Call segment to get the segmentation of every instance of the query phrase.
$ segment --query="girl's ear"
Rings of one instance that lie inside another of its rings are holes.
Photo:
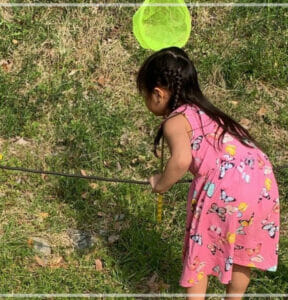
[[[164,97],[164,91],[157,87],[155,87],[153,93],[154,91],[155,96],[157,100],[157,102],[160,102]]]

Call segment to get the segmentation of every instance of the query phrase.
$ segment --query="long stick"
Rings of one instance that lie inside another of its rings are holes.
[[[159,193],[157,197],[157,223],[160,223],[162,219],[162,215],[163,199],[163,194],[161,194]],[[160,169],[161,173],[163,173],[164,159],[164,136],[162,137],[161,150],[161,158]]]

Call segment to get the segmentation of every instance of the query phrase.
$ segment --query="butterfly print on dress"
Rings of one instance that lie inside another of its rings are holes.
[[[200,245],[204,244],[202,242],[202,236],[198,234],[194,234],[196,235],[191,235],[190,238],[198,244]]]
[[[207,246],[210,251],[211,251],[212,255],[215,255],[217,250],[223,253],[225,252],[218,246],[214,243],[211,244],[208,244]]]
[[[200,262],[199,258],[197,255],[193,260],[192,264],[189,264],[188,266],[189,270],[198,272],[204,267],[206,263],[203,261],[204,262]]]
[[[203,139],[203,136],[201,135],[197,137],[193,142],[191,146],[193,150],[199,151],[198,150],[200,149],[200,145]]]
[[[225,263],[225,271],[229,271],[233,264],[233,259],[230,255],[226,260]]]
[[[223,273],[222,272],[220,269],[220,267],[221,266],[217,265],[215,266],[214,266],[212,270],[218,275],[220,280],[222,280]]]
[[[225,175],[228,170],[234,167],[234,163],[224,160],[221,160],[220,169],[220,173],[218,179],[223,179]]]
[[[233,197],[227,195],[225,191],[226,190],[221,189],[221,200],[224,200],[225,203],[233,202],[237,200]]]
[[[244,173],[245,165],[245,164],[242,160],[238,166],[237,165],[237,170],[241,173],[242,177],[242,178],[246,183],[250,183],[250,175],[248,175],[245,171]]]
[[[226,217],[225,215],[226,211],[226,208],[222,207],[217,207],[219,206],[215,203],[212,203],[211,206],[207,212],[207,214],[212,213],[217,213],[218,217],[224,222]]]
[[[272,199],[271,198],[266,188],[267,187],[263,187],[259,198],[258,201],[258,203],[263,200],[263,198],[267,199],[268,200]]]
[[[280,228],[273,223],[275,222],[272,222],[268,223],[262,226],[262,229],[266,230],[269,234],[269,235],[271,238],[275,238],[276,233],[279,229]]]

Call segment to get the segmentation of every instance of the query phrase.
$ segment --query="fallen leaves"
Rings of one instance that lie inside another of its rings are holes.
[[[47,174],[45,174],[41,173],[41,177],[43,181],[44,179],[44,181],[48,178]]]
[[[101,260],[99,259],[95,259],[95,265],[96,271],[101,271],[103,269],[103,265]]]
[[[154,273],[151,277],[147,282],[147,286],[149,287],[151,293],[152,292],[159,292],[163,290],[167,290],[170,286],[169,284],[164,283],[162,279],[160,280],[158,280],[158,275],[155,271]]]
[[[94,80],[95,81],[99,84],[99,86],[103,88],[103,87],[107,86],[107,84],[110,80],[110,78],[106,77],[105,78],[102,74],[98,79]]]
[[[68,75],[68,76],[72,76],[77,72],[80,70],[75,69],[71,71]]]
[[[239,123],[247,130],[251,127],[251,125],[252,121],[246,118],[242,118]]]
[[[41,221],[45,219],[49,216],[49,213],[45,212],[41,212],[38,214],[38,218],[39,217]]]
[[[231,104],[234,106],[237,106],[238,105],[238,101],[231,100],[227,102]]]
[[[37,264],[42,267],[48,267],[53,269],[62,268],[66,268],[67,266],[67,265],[64,260],[62,256],[59,256],[57,255],[48,259],[49,258],[40,258],[39,256],[35,255],[34,258]]]
[[[30,143],[29,142],[29,141],[26,140],[21,137],[19,138],[15,141],[15,144],[24,146]]]
[[[99,211],[98,213],[97,211],[97,216],[100,217],[104,217],[107,215],[103,212]]]
[[[10,72],[12,68],[13,62],[10,60],[9,59],[7,60],[2,59],[1,61],[0,59],[0,65],[1,69],[5,72]]]
[[[98,188],[100,186],[96,183],[89,183],[89,186],[94,190]]]
[[[261,116],[260,117],[264,116],[267,112],[267,108],[266,110],[265,106],[263,106],[257,111],[257,115]]]
[[[87,174],[85,170],[81,169],[80,172],[82,176],[87,176]]]

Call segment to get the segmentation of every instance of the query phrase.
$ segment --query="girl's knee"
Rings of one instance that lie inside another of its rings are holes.
[[[208,283],[208,276],[206,275],[204,275],[202,279],[197,282],[194,286],[190,287],[187,288],[187,294],[194,295],[193,297],[191,297],[187,296],[187,300],[193,299],[194,300],[200,300],[205,299],[205,296]],[[196,294],[200,295],[199,296],[195,296],[195,293]]]
[[[232,273],[232,277],[233,279],[233,274],[238,275],[236,276],[247,277],[245,278],[250,279],[251,269],[250,267],[240,265],[236,264],[233,264]]]
[[[241,294],[245,293],[250,281],[250,278],[251,268],[249,267],[233,264],[232,273],[232,277],[230,283],[227,285],[226,290],[228,293],[237,294]]]

